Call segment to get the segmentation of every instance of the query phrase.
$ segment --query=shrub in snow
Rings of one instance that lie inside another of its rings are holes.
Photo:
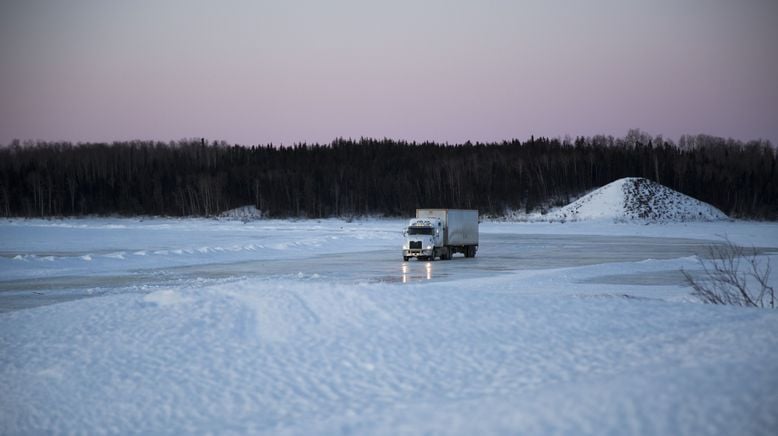
[[[752,248],[747,254],[744,248],[736,245],[725,238],[725,244],[709,246],[709,259],[698,259],[704,273],[702,278],[695,278],[689,272],[681,270],[687,282],[693,289],[693,294],[705,303],[744,306],[748,307],[775,308],[775,289],[768,285],[771,268],[768,257],[763,263],[758,257],[756,250]]]

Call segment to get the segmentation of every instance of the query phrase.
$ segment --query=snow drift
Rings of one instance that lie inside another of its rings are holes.
[[[551,220],[573,221],[580,220],[602,219],[620,221],[673,222],[725,220],[729,217],[721,211],[709,204],[700,201],[645,178],[623,178],[595,190],[550,215]]]

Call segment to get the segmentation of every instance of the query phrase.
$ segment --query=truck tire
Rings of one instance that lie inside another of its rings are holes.
[[[403,256],[403,261],[407,262],[409,259],[409,257],[407,256]]]

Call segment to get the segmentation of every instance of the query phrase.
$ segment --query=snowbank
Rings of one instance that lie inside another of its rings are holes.
[[[0,315],[0,385],[0,434],[62,432],[179,433],[395,434],[399,433],[622,434],[768,434],[776,426],[774,389],[778,384],[777,312],[623,297],[615,293],[585,295],[556,293],[570,284],[561,270],[456,282],[418,283],[404,286],[384,283],[345,284],[322,279],[240,280],[201,287],[190,283],[174,291],[106,296],[18,311]]]

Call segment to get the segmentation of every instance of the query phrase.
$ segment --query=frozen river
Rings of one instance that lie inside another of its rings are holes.
[[[138,223],[75,227],[47,226],[27,228],[29,241],[17,240],[13,247],[2,247],[0,257],[7,273],[0,281],[0,313],[8,311],[116,292],[146,292],[164,286],[248,278],[274,279],[315,277],[338,282],[385,282],[448,281],[482,277],[522,270],[538,270],[707,255],[708,246],[719,241],[672,237],[536,234],[501,233],[499,227],[481,235],[479,254],[470,260],[458,255],[451,261],[401,261],[400,249],[401,239],[395,235],[402,226],[401,222],[390,221],[386,223],[371,223],[368,232],[357,226],[349,228],[356,237],[348,239],[348,231],[338,226],[327,230],[333,234],[321,240],[322,226],[312,225],[309,231],[293,223],[287,231],[281,226],[258,227],[252,233],[239,223],[231,225],[215,222],[215,226],[223,231],[223,238],[236,244],[216,249],[207,244],[219,242],[219,236],[208,231],[202,241],[193,241],[191,232],[182,232],[180,241],[169,235],[161,241],[153,236],[159,229]],[[626,273],[602,277],[607,283],[681,285],[684,279],[679,270]],[[369,234],[379,234],[382,247],[378,250],[374,240],[359,246]],[[288,233],[288,241],[262,244],[264,240],[275,240]],[[54,240],[75,240],[71,246],[59,246]],[[40,241],[48,230],[51,244]],[[285,249],[296,244],[299,249],[292,253]],[[346,240],[339,252],[337,243]],[[153,234],[142,234],[145,228]],[[157,262],[148,260],[156,255]]]

